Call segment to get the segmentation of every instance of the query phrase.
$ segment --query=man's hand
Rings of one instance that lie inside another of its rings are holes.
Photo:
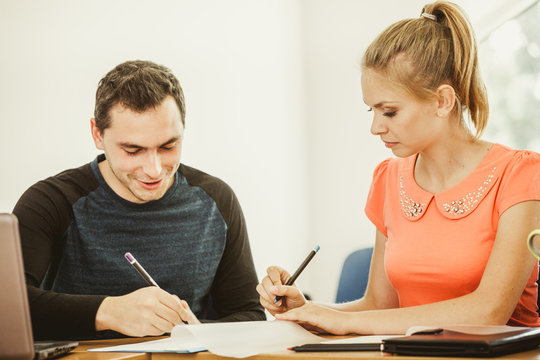
[[[192,313],[186,301],[179,299],[176,295],[172,295],[161,289],[154,286],[150,286],[138,290],[126,295],[114,297],[106,297],[98,309],[96,316],[96,331],[109,330],[113,330],[129,336],[156,336],[171,332],[172,328],[176,325],[185,322],[192,324],[200,323],[196,316]]]

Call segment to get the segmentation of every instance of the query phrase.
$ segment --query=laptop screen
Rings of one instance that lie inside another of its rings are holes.
[[[0,354],[9,358],[20,359],[32,359],[34,355],[33,341],[29,309],[23,268],[21,248],[19,238],[18,222],[15,216],[10,214],[0,214],[0,290],[1,317],[0,326]]]
[[[77,342],[53,342],[41,345],[39,350],[34,348],[33,338],[24,271],[18,224],[17,218],[11,214],[0,213],[0,305],[0,357],[4,358],[25,360],[26,359],[42,359],[52,356],[56,356],[60,353],[67,352],[77,346]]]

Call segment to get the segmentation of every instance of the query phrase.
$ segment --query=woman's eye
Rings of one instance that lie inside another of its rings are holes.
[[[396,115],[397,111],[390,111],[392,112],[387,112],[383,113],[383,116],[392,117]]]
[[[370,112],[374,110],[370,107],[370,109],[369,107],[367,111]]]

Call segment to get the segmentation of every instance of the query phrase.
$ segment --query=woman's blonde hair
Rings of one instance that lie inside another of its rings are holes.
[[[480,137],[487,124],[489,109],[486,90],[478,68],[477,44],[472,27],[465,13],[458,5],[445,1],[438,1],[424,6],[419,18],[402,20],[385,29],[370,45],[362,58],[362,69],[371,69],[382,73],[389,79],[419,99],[427,99],[436,95],[436,89],[442,84],[448,84],[454,88],[456,95],[456,103],[454,110],[462,121],[464,112],[468,112],[472,123],[476,130],[476,138]]]

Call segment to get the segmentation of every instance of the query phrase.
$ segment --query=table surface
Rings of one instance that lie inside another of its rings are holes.
[[[193,354],[157,353],[126,353],[104,352],[88,352],[87,350],[93,348],[126,344],[140,342],[146,340],[155,340],[163,337],[153,337],[149,338],[131,338],[87,341],[81,341],[78,347],[71,353],[61,358],[63,360],[174,360],[190,359],[197,360],[222,360],[227,358],[213,354],[209,352],[201,352]],[[339,360],[358,359],[379,359],[391,356],[393,360],[412,360],[473,359],[478,360],[478,358],[449,358],[418,356],[400,356],[382,353],[377,351],[354,351],[332,352],[298,352],[283,350],[284,351],[268,354],[261,354],[246,358],[250,360],[267,360],[288,359],[292,360],[323,359],[335,359]],[[495,359],[508,360],[540,360],[540,349],[533,350],[498,357]],[[338,339],[344,337],[327,337],[333,339]]]

